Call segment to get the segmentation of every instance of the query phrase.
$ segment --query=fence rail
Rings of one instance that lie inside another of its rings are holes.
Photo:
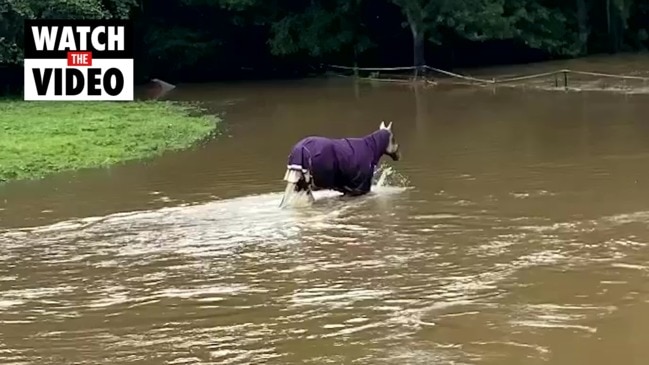
[[[613,74],[583,71],[568,69],[559,69],[551,71],[499,79],[495,78],[489,79],[475,77],[463,75],[425,65],[420,68],[455,78],[479,83],[489,85],[506,84],[516,82],[555,76],[555,87],[559,86],[558,76],[563,76],[563,85],[567,90],[568,84],[569,74],[581,75],[606,78],[611,78],[621,80],[630,80],[643,81],[646,87],[649,81],[649,77]],[[337,65],[326,65],[330,68],[344,70],[351,70],[356,74],[360,71],[404,71],[409,70],[414,71],[418,68],[414,66],[394,67],[357,67]],[[380,81],[401,81],[392,79],[376,79]]]

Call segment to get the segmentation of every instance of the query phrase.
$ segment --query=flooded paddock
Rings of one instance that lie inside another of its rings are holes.
[[[646,96],[602,93],[575,93],[457,88],[415,89],[393,84],[354,84],[345,79],[177,87],[171,95],[178,99],[205,101],[212,112],[225,111],[225,136],[191,151],[171,154],[150,162],[54,176],[41,181],[13,183],[0,187],[0,361],[4,364],[51,363],[104,364],[587,364],[643,364],[648,355],[649,295],[647,256],[649,252],[649,172],[649,104]],[[293,142],[307,134],[338,136],[362,135],[377,129],[381,120],[391,121],[403,154],[401,162],[383,161],[409,180],[407,185],[382,186],[368,196],[346,201],[329,192],[317,192],[315,207],[279,210],[286,155]]]

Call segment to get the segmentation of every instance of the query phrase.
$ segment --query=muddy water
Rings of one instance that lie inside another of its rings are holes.
[[[223,138],[196,149],[170,155],[146,164],[129,164],[109,170],[65,174],[37,182],[9,184],[0,188],[0,248],[0,363],[155,364],[548,364],[644,364],[649,353],[648,221],[649,106],[647,96],[482,90],[459,88],[418,90],[396,85],[355,85],[343,80],[213,86],[186,86],[173,91],[176,99],[204,100],[213,111],[224,111],[228,124]],[[402,162],[386,162],[410,180],[408,186],[385,186],[370,196],[346,202],[325,191],[312,209],[278,210],[286,154],[292,142],[305,134],[358,135],[373,131],[382,119],[392,120],[404,153]]]

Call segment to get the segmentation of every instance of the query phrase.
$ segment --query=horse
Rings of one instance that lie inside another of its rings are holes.
[[[320,136],[308,136],[298,141],[292,148],[288,157],[288,163],[283,180],[287,183],[280,206],[281,208],[296,194],[306,193],[309,203],[314,203],[313,191],[324,190],[332,190],[343,193],[344,196],[363,196],[371,191],[372,179],[376,170],[376,166],[383,155],[391,157],[393,161],[399,161],[401,157],[398,144],[395,139],[392,129],[392,121],[387,125],[382,121],[378,130],[362,137],[343,138],[337,139]]]

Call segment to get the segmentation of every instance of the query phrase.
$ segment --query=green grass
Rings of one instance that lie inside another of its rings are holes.
[[[0,181],[41,178],[55,172],[97,167],[104,167],[131,160],[149,158],[160,155],[165,151],[184,149],[213,134],[218,123],[218,118],[197,113],[194,106],[159,101],[115,102],[30,102],[10,100],[0,100]]]

